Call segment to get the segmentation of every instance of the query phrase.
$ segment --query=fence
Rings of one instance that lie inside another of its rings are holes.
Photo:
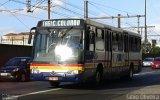
[[[0,42],[1,40],[1,44],[5,44],[16,45],[27,45],[32,46],[33,42],[33,38],[32,40],[32,43],[30,44],[28,44],[28,38],[24,38],[24,37],[20,39],[10,38],[12,39],[3,39],[2,36]]]

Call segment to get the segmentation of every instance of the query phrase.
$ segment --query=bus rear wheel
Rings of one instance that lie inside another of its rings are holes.
[[[101,71],[97,71],[96,74],[95,78],[95,82],[96,86],[98,86],[102,84],[102,76],[103,76]]]
[[[51,81],[49,82],[51,86],[55,87],[59,87],[60,83],[61,82],[57,82]]]
[[[130,68],[128,78],[130,80],[134,79],[133,78],[133,68]]]
[[[133,78],[133,68],[130,68],[127,73],[127,74],[120,77],[122,80],[132,80]]]
[[[132,80],[133,78],[133,68],[130,68],[128,73],[126,77],[125,76],[126,80]]]

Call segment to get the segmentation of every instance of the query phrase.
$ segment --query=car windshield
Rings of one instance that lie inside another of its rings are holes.
[[[13,58],[9,60],[4,66],[5,67],[9,67],[13,66],[24,65],[27,60],[26,58]]]
[[[145,58],[144,61],[153,61],[155,59],[153,58]]]
[[[160,57],[158,57],[153,60],[155,61],[160,61]]]

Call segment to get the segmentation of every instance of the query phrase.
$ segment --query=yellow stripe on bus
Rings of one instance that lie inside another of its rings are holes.
[[[85,68],[78,66],[73,66],[75,67],[71,66],[30,66],[30,69],[36,69],[49,70],[83,70]]]

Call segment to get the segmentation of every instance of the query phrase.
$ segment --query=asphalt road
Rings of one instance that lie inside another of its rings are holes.
[[[7,100],[160,100],[160,69],[152,70],[151,68],[147,67],[148,68],[143,68],[142,72],[134,75],[134,79],[131,81],[127,81],[118,79],[108,80],[101,86],[96,88],[89,85],[85,86],[83,86],[76,84],[69,83],[63,84],[58,88],[51,87],[48,82],[39,82],[41,81],[33,82],[1,82],[0,85],[0,99]]]

